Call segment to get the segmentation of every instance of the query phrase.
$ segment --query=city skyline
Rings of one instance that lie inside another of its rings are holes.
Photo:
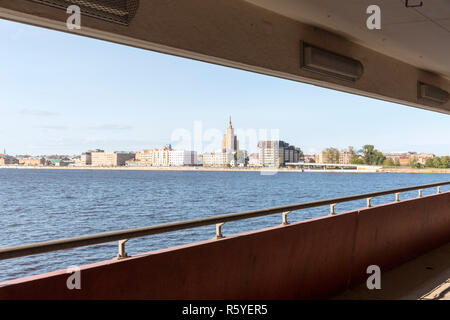
[[[4,93],[1,104],[2,124],[0,128],[0,149],[10,154],[79,154],[85,150],[99,148],[107,150],[138,150],[158,147],[171,143],[171,133],[180,127],[192,132],[195,121],[201,121],[206,129],[223,130],[224,121],[231,113],[235,129],[279,129],[280,138],[302,148],[305,154],[317,153],[327,147],[345,148],[351,145],[357,148],[365,144],[372,144],[384,152],[415,151],[431,153],[441,156],[450,154],[448,115],[436,113],[285,80],[123,46],[5,21],[0,21],[0,33],[9,43],[0,55],[8,63],[4,65],[4,76],[0,80]],[[17,56],[12,62],[7,56]]]

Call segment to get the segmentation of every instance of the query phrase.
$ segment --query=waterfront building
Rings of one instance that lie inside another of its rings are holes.
[[[304,155],[304,162],[307,163],[315,163],[315,155]]]
[[[339,153],[339,164],[350,164],[352,159],[354,155],[349,149],[341,149]]]
[[[204,153],[202,156],[202,162],[204,167],[225,167],[229,165],[231,165],[232,161],[234,161],[234,153],[230,152],[216,152],[212,153]]]
[[[238,150],[236,153],[236,165],[239,166],[247,166],[248,164],[248,152],[245,150]]]
[[[198,165],[197,152],[193,151],[178,150],[174,150],[169,147],[166,147],[158,149],[145,149],[140,152],[137,152],[136,155],[135,160],[140,163],[140,166],[156,166],[160,167],[175,166],[189,166]]]
[[[157,149],[145,149],[140,152],[138,156],[141,166],[161,166],[165,167],[169,166],[169,152],[173,150],[166,147],[163,148]]]
[[[91,152],[91,156],[92,166],[105,167],[124,166],[126,160],[134,159],[135,153],[125,152],[108,152],[100,151],[102,152],[94,151],[96,152]]]
[[[1,154],[3,155],[0,155],[0,165],[14,165],[19,164],[19,160],[16,158],[5,154]]]
[[[139,161],[141,166],[152,166],[154,162],[154,150],[152,149],[145,149],[140,152],[137,152],[135,157],[136,161]]]
[[[135,159],[131,159],[126,161],[125,162],[125,166],[130,167],[140,167],[141,165],[140,161],[138,161]]]
[[[80,159],[80,163],[85,166],[93,164],[92,163],[92,153],[93,152],[90,151],[82,153]]]
[[[248,166],[253,167],[257,167],[261,166],[259,158],[259,154],[257,153],[253,153],[249,155],[248,160]]]
[[[324,151],[317,153],[315,160],[316,163],[330,163],[330,160],[328,156],[328,153]]]
[[[60,159],[49,159],[46,161],[46,165],[51,166],[55,166],[60,164],[58,163],[62,160]]]
[[[197,161],[198,165],[203,165],[203,156],[202,154],[198,154],[197,157]]]
[[[98,149],[93,149],[82,153],[81,155],[74,158],[74,165],[77,166],[87,166],[92,165],[92,153],[95,152],[100,152],[98,153],[104,152],[104,150]]]
[[[315,162],[318,163],[331,163],[335,164],[339,163],[346,164],[350,163],[351,159],[351,156],[349,151],[342,150],[342,153],[343,152],[347,153],[343,155],[342,160],[341,158],[341,153],[338,149],[334,148],[327,148],[315,156]],[[349,162],[347,163],[343,163],[347,161]]]
[[[432,159],[436,157],[435,156],[434,154],[420,153],[421,154],[417,154],[417,160],[419,164],[425,165],[425,164],[428,159]]]
[[[258,141],[259,155],[259,162],[261,166],[268,167],[276,167],[283,166],[287,163],[295,163],[299,161],[299,151],[295,149],[295,146],[292,146],[287,143],[283,141],[276,140],[276,141]]]
[[[416,156],[417,156],[417,153],[415,152],[395,152],[391,153],[387,153],[383,155],[387,158],[385,159],[391,159],[395,163],[399,163],[400,166],[409,166],[409,164],[411,157]]]
[[[173,150],[169,151],[169,166],[188,166],[197,165],[198,163],[197,156],[197,152],[193,151],[177,150]]]
[[[19,165],[28,166],[41,166],[45,165],[46,161],[44,158],[34,157],[27,158],[29,157],[25,158],[20,158],[18,159],[18,163]]]
[[[75,161],[67,159],[63,159],[61,160],[55,164],[55,166],[60,167],[66,167],[73,166],[75,165]]]

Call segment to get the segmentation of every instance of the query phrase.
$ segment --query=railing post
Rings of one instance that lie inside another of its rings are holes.
[[[335,214],[335,209],[334,209],[336,205],[336,203],[332,204],[330,204],[330,215],[335,215],[336,213]]]
[[[282,223],[283,225],[287,225],[289,224],[287,220],[287,215],[292,211],[286,211],[288,212],[283,212],[282,215]]]
[[[217,224],[216,225],[216,239],[220,239],[225,237],[223,235],[222,233],[222,229],[221,229],[224,224],[225,223],[219,223]]]
[[[368,197],[370,198],[367,198],[367,208],[370,208],[371,206],[371,201],[372,197]]]
[[[118,252],[117,259],[123,259],[129,257],[125,250],[125,244],[128,240],[129,239],[125,239],[123,240],[119,240],[118,243]]]
[[[401,200],[399,198],[400,194],[401,193],[395,193],[395,202],[399,202]]]
[[[438,186],[437,188],[437,192],[438,194],[441,193],[441,186]]]
[[[421,198],[422,197],[422,193],[423,189],[418,189],[418,197]]]

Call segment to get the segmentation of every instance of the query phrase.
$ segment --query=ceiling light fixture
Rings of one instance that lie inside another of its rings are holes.
[[[301,41],[301,68],[310,71],[342,80],[354,82],[362,76],[363,72],[363,66],[361,62],[357,60],[320,48]]]
[[[439,104],[444,104],[448,102],[450,96],[448,92],[439,88],[438,87],[427,84],[420,82],[418,82],[418,89],[417,87],[418,95],[418,99],[422,101],[429,102],[431,102]]]

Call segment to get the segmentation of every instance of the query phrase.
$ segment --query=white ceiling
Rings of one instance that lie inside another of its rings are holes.
[[[251,3],[301,22],[317,26],[342,35],[366,47],[420,68],[440,74],[450,79],[450,0],[423,0],[423,6],[419,8],[405,8],[405,0],[254,0],[245,0]],[[366,26],[366,21],[369,16],[366,12],[367,7],[374,4],[381,7],[381,30],[369,30]],[[409,4],[419,4],[421,0],[409,0]]]

